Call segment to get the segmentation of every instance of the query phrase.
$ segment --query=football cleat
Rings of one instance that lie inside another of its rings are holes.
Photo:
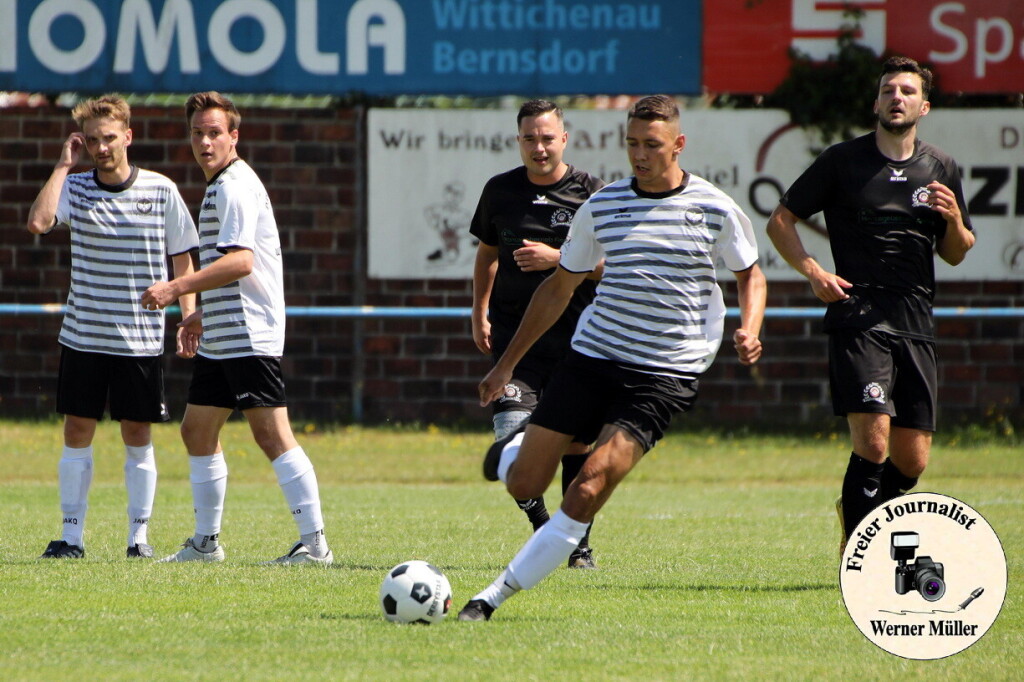
[[[847,536],[844,517],[842,496],[839,496],[835,502],[835,506],[838,517],[839,524],[841,535],[839,546],[839,554],[841,560],[845,552],[847,541]]]
[[[139,543],[139,544],[128,547],[126,551],[126,558],[139,558],[152,559],[154,556],[153,547],[144,543]]]
[[[163,558],[157,561],[157,563],[168,563],[197,561],[210,562],[217,562],[224,561],[225,557],[225,553],[222,546],[218,545],[212,552],[202,552],[197,549],[194,544],[193,538],[189,537],[182,545],[182,548],[176,553]]]
[[[495,609],[484,600],[474,599],[467,603],[459,613],[458,616],[458,621],[485,621],[489,620]]]
[[[491,481],[499,481],[498,470],[503,449],[510,442],[517,436],[524,431],[526,427],[526,422],[517,429],[503,438],[495,441],[490,445],[485,455],[483,463],[483,475],[486,480]]]
[[[71,545],[62,540],[56,540],[50,542],[44,552],[39,558],[42,559],[68,559],[83,558],[85,554],[84,548],[76,545]]]
[[[264,563],[264,565],[316,565],[327,567],[333,563],[333,553],[330,549],[324,557],[316,557],[310,554],[308,547],[300,541],[292,547],[288,553],[276,559]]]
[[[568,559],[568,568],[583,569],[596,569],[597,565],[593,557],[593,548],[589,547],[579,547],[571,553]]]

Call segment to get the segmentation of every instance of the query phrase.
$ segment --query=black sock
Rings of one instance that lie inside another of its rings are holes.
[[[525,512],[535,531],[545,524],[549,519],[549,515],[543,497],[521,500],[516,500],[516,504]]]
[[[879,504],[889,501],[906,493],[910,490],[915,487],[918,482],[918,478],[911,478],[902,473],[892,462],[891,458],[887,458],[884,463],[884,467],[881,478],[880,500]]]
[[[852,452],[842,487],[842,503],[845,533],[848,539],[861,520],[880,504],[880,482],[885,464],[875,464]]]

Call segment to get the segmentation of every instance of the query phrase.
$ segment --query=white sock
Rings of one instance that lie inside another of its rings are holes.
[[[284,453],[275,459],[272,464],[285,498],[303,541],[313,556],[324,556],[328,550],[326,541],[322,533],[315,535],[324,528],[317,479],[313,465],[300,445]],[[314,547],[307,544],[306,539],[313,541]]]
[[[195,531],[194,544],[198,550],[212,552],[218,545],[217,539],[221,529],[228,471],[222,451],[206,456],[189,456],[190,470],[190,479],[193,495],[195,514]]]
[[[157,482],[157,471],[153,445],[150,443],[143,446],[125,446],[126,455],[124,469],[127,494],[128,535],[127,542],[129,547],[147,543],[148,523],[152,512]]]
[[[508,598],[522,589],[522,588],[506,568],[493,583],[471,599],[475,600],[479,599],[485,601],[494,608],[498,608]]]
[[[84,448],[72,448],[64,446],[59,464],[59,477],[60,499],[63,522],[62,540],[70,545],[75,545],[84,548],[84,532],[88,494],[91,485],[93,469],[93,450],[91,445]]]
[[[522,432],[513,437],[503,448],[500,456],[498,468],[498,478],[503,483],[507,483],[507,474],[510,467],[516,459],[526,432]]]
[[[507,570],[524,590],[533,587],[567,560],[572,551],[577,548],[589,525],[571,519],[560,508],[527,542],[509,564]]]

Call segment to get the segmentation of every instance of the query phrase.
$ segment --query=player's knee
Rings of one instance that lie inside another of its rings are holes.
[[[588,476],[581,472],[572,486],[574,497],[589,508],[594,502],[600,498],[604,490],[606,483],[606,478],[603,476]]]
[[[509,470],[506,483],[506,488],[510,495],[517,500],[522,499],[530,499],[542,496],[545,490],[546,486],[540,483],[527,473],[518,473],[515,465]]]
[[[145,422],[121,421],[121,433],[123,441],[129,445],[144,445],[150,442],[151,438],[151,431],[150,424]]]

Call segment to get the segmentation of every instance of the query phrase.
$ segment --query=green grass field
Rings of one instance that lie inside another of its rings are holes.
[[[489,623],[460,623],[452,616],[437,626],[400,626],[383,620],[376,595],[385,570],[405,559],[423,558],[443,568],[453,585],[456,609],[494,578],[528,536],[528,523],[501,488],[479,478],[479,460],[489,435],[427,429],[304,429],[299,438],[317,467],[329,538],[337,558],[331,570],[258,566],[286,551],[297,535],[270,467],[252,443],[244,424],[229,423],[223,437],[230,473],[222,540],[229,560],[217,565],[159,565],[125,560],[123,453],[115,426],[103,423],[97,441],[84,561],[37,561],[47,542],[61,535],[56,471],[61,442],[59,424],[3,422],[0,428],[6,455],[0,483],[0,680],[127,679],[247,680],[304,677],[366,680],[513,679],[521,680],[844,679],[1010,680],[1023,676],[1024,612],[1017,587],[1024,576],[1024,462],[1018,445],[938,443],[922,488],[958,497],[980,511],[999,534],[1008,562],[1008,594],[1001,614],[987,635],[963,653],[939,661],[907,661],[880,650],[862,636],[846,613],[838,587],[837,526],[832,506],[849,450],[843,438],[671,433],[640,465],[599,516],[592,535],[599,571],[558,571],[535,589],[512,598]],[[149,537],[160,556],[171,552],[193,530],[187,463],[174,425],[154,429],[161,478]],[[559,501],[557,485],[548,493],[549,508]]]

